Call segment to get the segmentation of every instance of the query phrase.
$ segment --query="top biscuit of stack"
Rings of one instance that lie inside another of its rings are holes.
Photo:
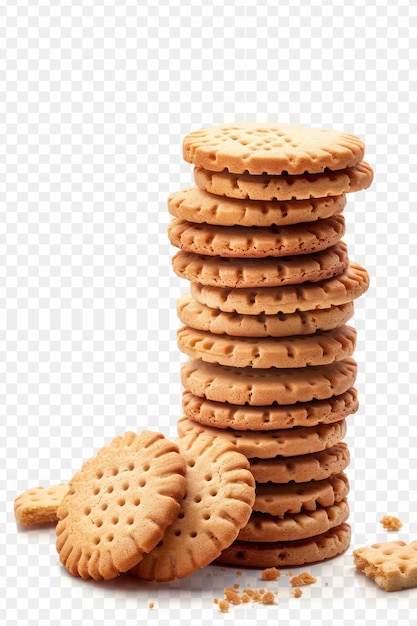
[[[226,170],[230,173],[258,175],[266,174],[273,175],[289,174],[294,175],[323,173],[326,169],[337,170],[354,167],[362,161],[364,154],[364,145],[358,137],[350,134],[333,130],[317,128],[309,128],[297,125],[274,123],[258,123],[244,122],[203,128],[190,133],[184,138],[183,149],[184,159],[197,167],[214,172]]]

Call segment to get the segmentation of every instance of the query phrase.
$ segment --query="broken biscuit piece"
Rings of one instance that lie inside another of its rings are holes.
[[[402,541],[393,541],[384,543],[374,544],[369,547],[363,547],[353,551],[353,556],[354,562],[357,568],[370,578],[375,581],[378,586],[387,591],[396,591],[417,586],[417,541],[407,544]]]

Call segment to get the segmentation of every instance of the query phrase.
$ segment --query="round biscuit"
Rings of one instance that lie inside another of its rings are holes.
[[[345,221],[342,214],[325,219],[321,219],[313,223],[306,223],[284,226],[258,227],[254,228],[241,226],[217,226],[206,224],[198,224],[174,218],[169,225],[167,231],[169,239],[172,245],[187,252],[211,256],[219,256],[229,258],[254,258],[275,257],[308,254],[324,250],[338,243],[345,233]]]
[[[356,341],[356,331],[353,327],[345,325],[328,331],[317,331],[313,334],[284,337],[267,337],[263,338],[243,337],[233,337],[226,335],[220,335],[183,326],[177,332],[177,339],[179,350],[193,358],[199,358],[206,362],[236,367],[267,368],[294,368],[329,364],[343,359],[352,355],[355,349]]]
[[[290,201],[275,201],[267,202],[229,198],[208,193],[195,186],[185,189],[171,194],[168,199],[168,210],[172,216],[195,223],[203,223],[221,226],[232,226],[236,225],[250,227],[286,226],[299,223],[314,222],[319,219],[325,219],[341,213],[346,205],[346,195]]]
[[[339,170],[357,164],[364,156],[364,145],[360,138],[351,134],[331,129],[309,127],[293,124],[278,123],[240,122],[206,127],[193,131],[186,135],[183,141],[183,158],[189,163],[217,171],[226,169],[230,172],[258,175],[266,172],[272,174],[301,174],[305,172],[317,173],[322,172],[327,168],[331,170]]]
[[[343,419],[357,411],[359,406],[356,388],[352,387],[343,393],[324,400],[315,400],[286,405],[254,406],[231,404],[227,402],[218,402],[199,397],[188,391],[183,391],[182,404],[185,415],[194,421],[219,429],[229,428],[240,431],[266,431],[280,429],[289,429],[295,426],[312,426],[322,423],[332,423]]]
[[[61,561],[71,574],[84,578],[111,579],[128,570],[140,561],[144,553],[150,552],[162,538],[166,529],[175,519],[185,492],[185,465],[176,445],[159,433],[144,431],[139,434],[127,432],[100,450],[95,457],[85,462],[80,471],[69,481],[68,490],[57,510],[59,520],[56,529],[56,546]]]
[[[140,578],[148,580],[167,581],[177,578],[182,578],[207,565],[220,555],[221,551],[231,544],[250,517],[255,496],[255,484],[246,457],[236,451],[231,443],[219,438],[214,438],[202,433],[189,433],[186,437],[177,439],[180,452],[186,463],[186,493],[175,521],[169,526],[160,542],[130,573]]]
[[[191,283],[191,294],[194,299],[206,306],[226,312],[247,315],[265,315],[288,314],[300,311],[314,311],[351,302],[365,293],[369,286],[369,276],[365,268],[351,261],[343,272],[318,282],[310,282],[291,285],[284,285],[279,287],[227,288],[205,285],[195,282]]]
[[[237,540],[228,548],[222,554],[216,561],[217,563],[245,567],[265,568],[270,567],[289,567],[317,563],[337,556],[346,551],[350,544],[351,530],[350,525],[345,522],[321,534],[309,538],[293,541],[263,542],[249,542]]]
[[[278,313],[274,315],[266,315],[262,313],[257,315],[233,313],[210,307],[197,301],[191,294],[187,293],[177,300],[177,314],[180,320],[186,325],[197,330],[218,334],[224,334],[236,337],[286,337],[294,335],[312,334],[319,330],[324,331],[333,329],[343,325],[354,315],[354,305],[352,301],[339,305],[329,307],[325,309],[317,309],[310,311],[296,311],[292,313]]]
[[[181,250],[175,254],[172,260],[172,267],[178,276],[187,280],[205,285],[221,287],[246,288],[251,287],[275,287],[292,284],[298,284],[309,281],[316,282],[341,274],[347,269],[349,262],[346,243],[341,241],[335,245],[320,252],[303,255],[297,255],[278,258],[271,257],[252,259],[226,258],[215,256],[201,255]]]
[[[184,416],[177,421],[177,429],[180,437],[185,437],[189,432],[199,433],[203,432],[211,436],[224,439],[236,446],[237,451],[249,458],[272,459],[278,456],[291,457],[320,451],[333,446],[344,438],[346,433],[346,421],[342,420],[329,424],[321,424],[309,427],[297,427],[289,429],[265,431],[237,431],[229,429],[216,429],[208,426],[204,426]]]

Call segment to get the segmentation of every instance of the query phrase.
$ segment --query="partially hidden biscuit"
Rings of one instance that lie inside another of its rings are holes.
[[[346,551],[350,544],[351,532],[350,526],[345,522],[319,535],[304,539],[293,541],[261,542],[250,542],[237,540],[228,548],[222,554],[216,561],[217,563],[261,568],[268,567],[285,567],[316,563],[335,557]]]
[[[294,255],[307,254],[324,250],[336,244],[345,235],[345,221],[343,215],[338,215],[326,219],[322,219],[312,223],[283,226],[259,227],[254,228],[239,226],[221,226],[205,224],[196,224],[183,220],[173,219],[167,229],[169,239],[172,245],[187,252],[212,256],[218,256],[234,258],[247,258],[280,257]]]
[[[393,542],[377,543],[367,547],[359,548],[353,551],[353,557],[356,567],[375,582],[378,586],[387,591],[396,591],[417,586],[417,541],[407,544],[402,541],[391,541]]]
[[[168,209],[172,216],[195,223],[203,223],[221,226],[268,227],[273,225],[284,226],[300,223],[314,222],[319,219],[325,219],[341,213],[346,205],[346,195],[290,201],[275,201],[267,202],[229,198],[208,193],[195,186],[185,189],[171,194],[168,199]]]
[[[198,433],[203,432],[211,436],[224,439],[236,446],[237,450],[249,458],[272,459],[278,456],[291,457],[302,454],[308,454],[329,448],[342,440],[346,433],[346,424],[345,420],[331,424],[321,424],[309,427],[297,427],[290,429],[270,431],[236,431],[229,429],[216,429],[208,426],[204,426],[184,416],[178,420],[177,425],[178,434],[182,437],[191,432]]]
[[[221,196],[245,200],[270,201],[281,201],[296,200],[334,196],[360,191],[369,187],[373,179],[373,171],[369,164],[364,161],[354,166],[336,171],[327,170],[321,174],[306,174],[298,176],[283,175],[277,176],[266,175],[232,174],[226,171],[216,172],[198,167],[194,167],[194,179],[197,186],[204,191]]]
[[[314,282],[323,280],[342,273],[347,269],[349,262],[346,244],[342,241],[337,244],[323,251],[306,255],[297,255],[285,257],[270,257],[254,259],[225,258],[216,256],[201,255],[181,250],[175,254],[172,260],[172,266],[176,274],[182,278],[205,285],[224,287],[244,288],[251,287],[275,287],[285,285],[302,283],[308,281]]]
[[[278,485],[270,483],[262,483],[256,485],[255,499],[253,510],[259,512],[281,517],[289,513],[293,514],[302,511],[300,510],[311,511],[316,510],[318,506],[325,507],[333,505],[335,502],[339,502],[346,497],[349,491],[349,483],[346,476],[343,472],[320,481],[311,481],[303,483],[289,483]]]
[[[250,458],[250,469],[257,483],[265,483],[269,482],[277,484],[293,482],[298,483],[325,479],[346,469],[350,461],[350,455],[348,447],[345,442],[340,441],[333,446],[323,450],[316,452],[287,457],[279,456],[270,459]]]
[[[266,369],[240,368],[225,366],[204,362],[198,359],[189,359],[181,366],[181,378],[184,388],[195,395],[219,402],[229,402],[233,404],[262,406],[274,404],[292,404],[298,402],[309,402],[315,399],[326,399],[343,393],[349,389],[355,381],[357,370],[357,364],[351,356],[343,360],[327,365],[285,369],[271,368]]]
[[[249,518],[255,496],[254,481],[246,458],[235,450],[232,444],[221,439],[208,436],[203,433],[191,433],[177,440],[179,450],[186,463],[186,492],[176,519],[167,529],[161,541],[139,564],[129,572],[134,575],[147,580],[167,581],[187,576],[198,569],[207,565],[220,555],[221,551],[232,543]]]
[[[85,578],[110,579],[136,565],[161,540],[166,529],[174,520],[180,509],[180,502],[185,492],[185,465],[176,445],[159,433],[144,431],[139,434],[128,432],[100,450],[95,457],[84,463],[81,469],[70,481],[69,488],[58,509],[58,517],[56,546],[61,561],[71,574]]]
[[[57,510],[64,496],[68,490],[67,484],[57,484],[46,487],[41,486],[29,489],[18,496],[14,502],[14,511],[16,519],[19,523],[25,526],[30,526],[36,524],[56,523],[58,521]]]
[[[343,272],[322,281],[280,286],[272,288],[267,287],[257,288],[224,288],[200,284],[196,282],[191,284],[191,294],[194,299],[206,306],[226,312],[252,315],[267,314],[265,315],[288,314],[300,311],[312,311],[318,309],[326,309],[331,306],[336,306],[355,300],[366,292],[369,286],[369,276],[365,268],[351,261]]]
[[[269,368],[294,368],[329,364],[351,356],[355,350],[356,340],[356,331],[353,327],[345,325],[328,331],[321,331],[308,335],[298,335],[286,337],[268,337],[264,338],[242,337],[231,337],[227,335],[218,335],[184,326],[177,331],[177,339],[179,350],[193,358],[199,358],[203,361],[236,367]]]
[[[193,131],[186,135],[183,141],[183,158],[189,163],[216,171],[226,170],[237,173],[247,173],[254,175],[265,173],[274,174],[301,174],[305,172],[318,173],[326,169],[337,170],[356,165],[364,157],[364,144],[359,138],[351,134],[331,129],[306,127],[301,125],[278,123],[240,122],[206,127]]]
[[[312,511],[303,511],[293,514],[287,514],[281,517],[263,513],[253,512],[247,524],[239,533],[237,540],[255,542],[269,542],[294,541],[315,536],[325,532],[347,520],[350,512],[346,498],[327,507],[318,507]]]
[[[323,309],[317,309],[310,311],[296,311],[292,313],[278,313],[274,315],[266,315],[262,313],[257,315],[226,312],[216,308],[209,307],[199,302],[188,293],[177,300],[177,313],[180,320],[186,325],[195,329],[216,334],[224,334],[236,337],[286,337],[294,335],[311,334],[319,330],[326,331],[342,326],[354,315],[354,306],[353,301]]]
[[[184,391],[182,401],[184,413],[191,419],[200,423],[220,429],[229,428],[236,430],[245,431],[251,430],[266,431],[278,429],[289,429],[295,426],[312,426],[322,423],[332,423],[343,419],[357,411],[359,406],[356,388],[352,387],[343,393],[324,400],[313,400],[309,402],[298,402],[294,404],[284,405],[258,406],[238,405],[227,402],[218,402],[194,395],[189,391]]]

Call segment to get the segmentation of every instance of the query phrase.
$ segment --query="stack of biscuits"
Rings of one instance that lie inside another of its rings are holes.
[[[184,137],[183,158],[194,166],[195,185],[170,195],[168,205],[172,219],[168,231],[171,244],[180,249],[171,260],[175,274],[191,282],[191,291],[178,300],[178,315],[183,325],[178,331],[178,347],[189,359],[182,365],[183,415],[178,422],[179,437],[199,431],[229,439],[248,459],[256,484],[255,501],[250,519],[231,546],[225,549],[216,562],[259,567],[292,566],[320,561],[341,554],[350,544],[347,467],[350,461],[349,449],[344,441],[347,417],[357,411],[358,401],[354,385],[358,366],[353,357],[356,341],[356,330],[348,323],[354,312],[354,300],[366,291],[370,282],[366,270],[351,259],[344,241],[346,194],[367,188],[372,183],[373,171],[364,160],[364,145],[358,137],[342,132],[285,124],[248,122],[203,128]]]

